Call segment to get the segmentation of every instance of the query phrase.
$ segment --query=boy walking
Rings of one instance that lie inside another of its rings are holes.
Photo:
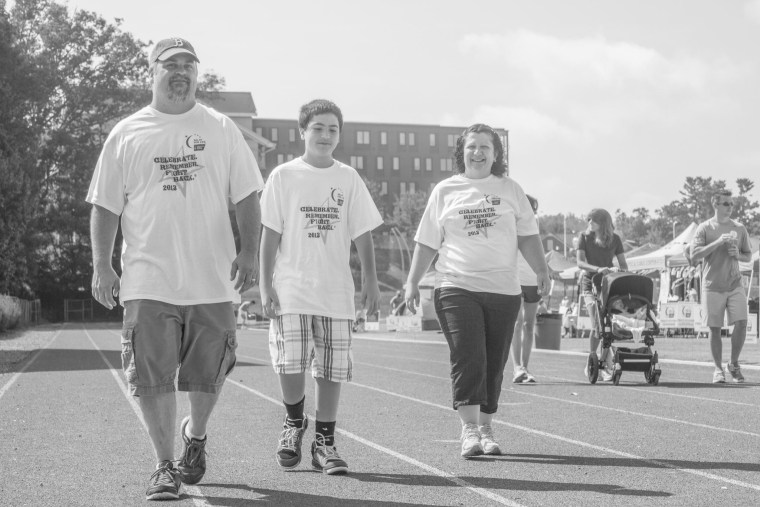
[[[728,325],[734,326],[731,338],[731,356],[726,368],[734,382],[745,382],[739,363],[739,355],[746,339],[747,309],[747,300],[739,269],[739,261],[747,262],[751,260],[751,247],[746,227],[730,218],[734,204],[731,192],[724,190],[713,195],[711,200],[714,210],[714,216],[698,226],[691,244],[691,252],[693,263],[703,259],[702,277],[703,283],[702,303],[710,332],[711,351],[715,366],[713,383],[725,383],[725,375],[722,365],[722,353],[721,330],[726,312]]]
[[[354,318],[354,284],[349,264],[350,244],[354,240],[361,262],[362,274],[361,302],[370,314],[377,311],[379,296],[371,231],[383,222],[363,181],[353,168],[333,159],[332,155],[339,141],[343,123],[342,113],[334,103],[326,100],[315,100],[301,107],[299,118],[299,132],[305,144],[304,156],[274,168],[267,181],[262,195],[261,290],[262,306],[270,319],[269,346],[274,368],[279,377],[286,414],[275,458],[283,469],[294,469],[301,461],[301,443],[309,422],[304,412],[305,390],[305,371],[309,365],[316,384],[316,407],[315,438],[311,446],[312,469],[328,474],[346,474],[349,466],[336,452],[334,436],[341,384],[352,379],[351,325]]]

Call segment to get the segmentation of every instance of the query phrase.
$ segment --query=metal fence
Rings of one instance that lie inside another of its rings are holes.
[[[64,299],[64,321],[69,322],[72,316],[82,321],[89,320],[93,320],[93,298],[87,299]]]

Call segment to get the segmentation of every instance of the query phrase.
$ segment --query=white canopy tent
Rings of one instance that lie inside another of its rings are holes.
[[[697,227],[697,223],[691,223],[688,227],[669,243],[659,249],[644,255],[626,259],[629,270],[634,271],[657,269],[662,270],[674,265],[683,265],[687,264],[686,260],[683,254],[685,246],[691,242]]]

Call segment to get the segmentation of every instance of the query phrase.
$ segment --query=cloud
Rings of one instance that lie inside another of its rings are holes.
[[[666,122],[676,118],[684,118],[704,110],[706,101],[716,103],[715,94],[720,85],[735,82],[747,70],[726,60],[708,61],[689,55],[666,56],[657,50],[629,42],[612,42],[601,36],[566,39],[525,30],[519,30],[503,34],[469,34],[459,41],[459,50],[467,57],[493,64],[501,74],[498,79],[504,86],[502,97],[521,105],[517,110],[519,118],[537,128],[550,128],[552,123],[583,137],[590,135],[603,136],[624,126]],[[533,111],[533,116],[520,113],[519,108]],[[551,117],[551,122],[541,121]]]
[[[760,0],[751,0],[744,4],[744,10],[748,17],[753,21],[760,24]]]

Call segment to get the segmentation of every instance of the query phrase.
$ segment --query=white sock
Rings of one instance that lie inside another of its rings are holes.
[[[185,435],[189,438],[191,439],[202,440],[204,439],[206,435],[205,434],[201,436],[197,436],[190,433],[189,428],[190,424],[188,423],[185,427]]]

